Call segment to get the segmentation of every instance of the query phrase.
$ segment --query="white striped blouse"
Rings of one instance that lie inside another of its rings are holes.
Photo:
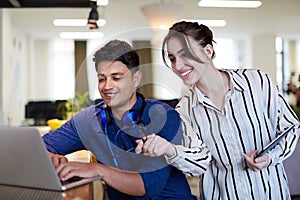
[[[180,169],[185,173],[193,176],[202,175],[202,180],[200,184],[205,199],[255,199],[259,200],[266,199],[290,199],[290,195],[287,183],[287,178],[283,166],[282,161],[291,155],[295,148],[299,137],[299,122],[297,117],[278,90],[276,86],[265,73],[258,70],[240,70],[225,70],[230,76],[230,89],[225,98],[225,104],[222,110],[217,109],[209,98],[203,95],[195,86],[191,87],[187,94],[184,96],[176,108],[180,114],[183,122],[184,135],[183,146],[176,145],[177,155],[168,159],[169,163]],[[245,169],[245,162],[242,156],[243,151],[248,154],[254,149],[260,150],[276,137],[280,132],[294,124],[298,126],[286,136],[281,143],[268,153],[271,159],[270,163],[268,167],[258,172],[254,172],[249,169]]]

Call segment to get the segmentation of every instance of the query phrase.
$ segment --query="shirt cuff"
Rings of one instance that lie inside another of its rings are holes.
[[[175,162],[179,159],[178,152],[176,146],[177,145],[172,144],[173,147],[175,151],[175,154],[171,156],[168,156],[164,154],[164,156],[168,164],[171,164]]]

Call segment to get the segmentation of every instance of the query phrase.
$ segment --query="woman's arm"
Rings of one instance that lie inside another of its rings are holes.
[[[295,130],[290,131],[285,138],[283,138],[281,142],[277,145],[276,145],[274,149],[267,153],[270,157],[270,165],[275,165],[278,163],[283,161],[290,156],[291,156],[295,149],[299,139],[299,132],[300,124],[298,119],[296,115],[292,109],[281,94],[277,91],[276,90],[277,105],[273,105],[276,109],[276,111],[277,115],[275,115],[277,118],[276,129],[276,136],[282,132],[289,127],[295,124],[296,125],[294,129]]]
[[[136,153],[143,153],[148,156],[159,156],[164,155],[169,163],[180,170],[189,175],[196,176],[201,174],[206,171],[211,160],[211,155],[209,150],[205,144],[198,138],[196,134],[190,126],[182,118],[182,127],[184,131],[180,133],[183,135],[182,144],[180,145],[176,145],[169,142],[163,138],[159,136],[154,134],[147,136],[145,143],[141,140],[137,140],[138,145],[135,149]]]

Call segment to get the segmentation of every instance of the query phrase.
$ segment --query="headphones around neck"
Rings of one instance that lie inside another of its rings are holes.
[[[143,112],[146,105],[146,103],[145,99],[143,95],[139,93],[137,93],[137,96],[142,98],[142,105],[137,109],[131,109],[128,111],[123,114],[121,121],[123,127],[126,127],[143,123],[142,118]],[[111,108],[105,105],[100,108],[100,112],[101,122],[103,126],[107,128],[108,126],[112,121],[112,120],[109,113],[111,109]]]

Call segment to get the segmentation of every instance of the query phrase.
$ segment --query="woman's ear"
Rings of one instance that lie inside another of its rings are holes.
[[[204,48],[204,51],[206,55],[210,58],[212,58],[214,51],[213,46],[211,44],[207,44]]]
[[[139,70],[135,72],[133,76],[134,86],[137,88],[139,86],[142,76],[142,72]]]

